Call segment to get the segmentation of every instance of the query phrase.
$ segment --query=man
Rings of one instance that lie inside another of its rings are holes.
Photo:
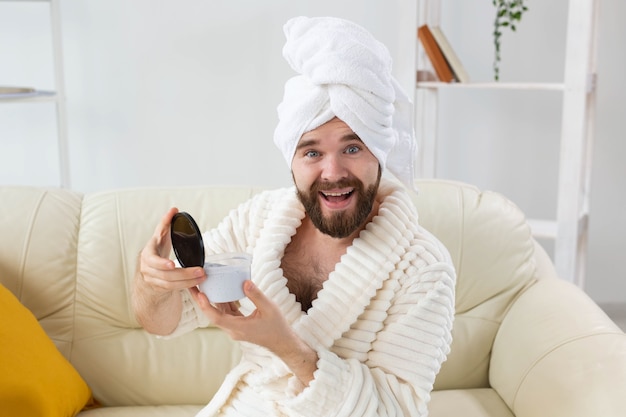
[[[391,61],[386,49],[361,27],[338,18],[292,18],[285,26],[287,41],[283,54],[299,74],[287,82],[274,139],[291,167],[295,187],[263,192],[230,213],[219,226],[203,235],[207,253],[244,251],[253,255],[252,279],[244,284],[245,299],[238,303],[213,304],[196,286],[205,279],[203,268],[175,268],[170,259],[169,225],[176,209],[169,210],[141,254],[133,298],[137,317],[147,331],[172,337],[212,322],[242,344],[243,361],[230,372],[216,396],[198,415],[285,416],[331,416],[424,415],[434,379],[449,350],[454,309],[454,271],[447,251],[433,236],[419,226],[417,213],[404,187],[381,176],[387,170],[411,188],[414,141],[410,124],[410,104],[391,76]]]

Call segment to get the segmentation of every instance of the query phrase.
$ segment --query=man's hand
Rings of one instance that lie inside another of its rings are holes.
[[[194,287],[206,279],[204,271],[202,267],[182,268],[176,268],[174,263],[169,257],[171,250],[170,226],[173,216],[178,212],[178,208],[171,208],[162,218],[157,226],[153,235],[142,250],[139,258],[137,271],[133,291],[133,307],[138,320],[147,331],[157,334],[169,334],[175,329],[179,321],[182,309],[181,298],[178,293],[183,289]]]
[[[139,264],[139,271],[143,278],[144,283],[148,285],[155,293],[169,293],[173,291],[189,288],[199,284],[206,278],[203,267],[179,268],[175,268],[174,262],[168,258],[171,251],[171,240],[170,231],[171,221],[174,215],[179,212],[177,208],[171,208],[162,218],[153,235],[141,252]]]
[[[257,308],[249,315],[245,317],[239,310],[236,303],[221,303],[212,305],[206,296],[196,289],[191,291],[201,308],[212,323],[226,332],[233,340],[250,342],[266,348],[281,358],[299,380],[306,386],[313,378],[313,374],[317,367],[317,353],[299,338],[282,314],[278,306],[263,294],[253,282],[248,280],[244,284],[244,293]]]

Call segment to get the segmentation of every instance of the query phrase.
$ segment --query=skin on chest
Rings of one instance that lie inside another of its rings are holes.
[[[345,247],[338,250],[335,248],[330,248],[322,242],[313,239],[308,241],[297,233],[286,248],[281,264],[285,278],[287,278],[287,286],[290,292],[295,295],[297,301],[301,303],[303,311],[307,312],[330,273],[334,270],[336,265],[345,251]]]

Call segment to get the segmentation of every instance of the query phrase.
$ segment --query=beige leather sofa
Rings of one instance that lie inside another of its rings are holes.
[[[173,205],[193,214],[202,229],[210,228],[232,208],[259,190],[233,187],[153,188],[121,190],[84,195],[66,190],[0,186],[0,282],[9,289],[32,311],[57,347],[84,378],[103,407],[80,413],[80,417],[109,416],[191,416],[208,402],[239,354],[235,345],[217,328],[200,329],[173,341],[158,339],[142,330],[134,319],[129,298],[137,255],[166,209]],[[456,314],[452,350],[437,379],[431,402],[431,416],[497,417],[626,417],[626,335],[579,289],[559,279],[545,253],[532,239],[523,214],[502,196],[466,185],[442,181],[418,181],[421,192],[416,199],[422,223],[448,246],[458,272]]]

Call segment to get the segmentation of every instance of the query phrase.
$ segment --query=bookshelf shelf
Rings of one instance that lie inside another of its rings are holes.
[[[561,128],[556,219],[530,219],[529,224],[535,238],[554,239],[554,262],[560,276],[580,287],[584,285],[585,266],[587,253],[588,220],[592,139],[594,116],[596,69],[596,33],[599,0],[568,0],[564,72],[563,82],[553,83],[529,82],[487,82],[447,83],[434,80],[425,55],[418,54],[416,73],[416,103],[415,126],[420,143],[421,177],[437,177],[437,152],[439,108],[439,91],[481,90],[552,91],[561,95],[563,102],[561,118]],[[418,0],[418,11],[417,28],[425,24],[432,27],[438,27],[440,18],[440,0]],[[422,46],[416,39],[418,49]]]
[[[531,228],[533,235],[538,238],[551,239],[556,239],[557,235],[557,225],[556,221],[545,220],[539,219],[529,219],[528,222]]]
[[[0,93],[0,102],[56,102],[57,98],[57,93],[53,91],[36,90],[32,92],[18,93]]]
[[[544,83],[522,82],[497,82],[499,83],[491,82],[447,83],[435,81],[418,81],[416,87],[419,89],[479,89],[502,90],[523,90],[546,91],[563,91],[565,88],[565,84],[561,83]]]

